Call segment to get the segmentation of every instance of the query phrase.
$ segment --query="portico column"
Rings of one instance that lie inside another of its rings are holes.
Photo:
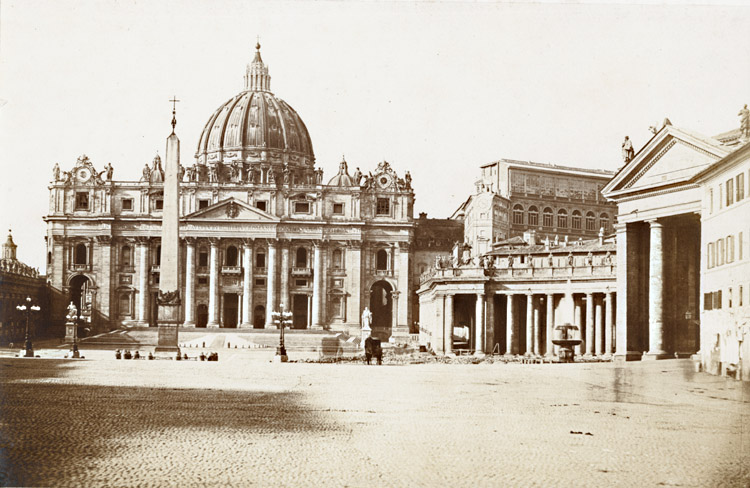
[[[289,287],[290,265],[289,252],[290,254],[289,244],[286,240],[281,243],[281,261],[280,284],[280,309],[288,311],[290,310],[289,295]]]
[[[617,294],[615,331],[616,335],[615,347],[616,351],[614,359],[620,361],[626,361],[640,359],[641,355],[638,344],[639,312],[639,278],[641,271],[639,264],[640,251],[638,243],[637,227],[633,224],[622,224],[615,225],[617,245]]]
[[[313,299],[312,295],[307,294],[309,295],[305,295],[307,299],[307,321],[306,326],[309,330],[312,326],[312,307]]]
[[[195,325],[194,313],[195,289],[195,275],[196,271],[195,264],[195,239],[190,237],[185,239],[186,243],[186,266],[184,316],[185,318],[183,326],[188,327],[194,327]]]
[[[594,352],[594,345],[595,341],[594,334],[594,313],[595,309],[593,301],[593,293],[586,293],[586,339],[585,337],[586,355],[592,356]]]
[[[486,300],[486,312],[484,332],[484,351],[488,353],[493,353],[495,346],[494,328],[495,320],[495,293],[491,291],[488,294]]]
[[[400,294],[399,290],[395,290],[391,292],[392,302],[392,324],[391,333],[392,337],[395,334],[398,322],[398,309]]]
[[[267,290],[266,313],[266,321],[265,328],[274,328],[272,312],[277,311],[276,288],[276,276],[277,272],[276,259],[276,241],[269,239],[268,243],[267,258]]]
[[[218,239],[210,239],[210,260],[209,265],[210,269],[209,280],[209,300],[208,315],[209,313],[207,327],[219,327],[219,322],[218,318],[219,310],[218,298],[219,286],[218,282],[219,276],[219,266],[218,247],[219,243]]]
[[[484,351],[485,334],[486,330],[485,319],[485,295],[482,293],[478,293],[476,297],[475,326],[475,352],[480,353]]]
[[[515,325],[514,320],[513,300],[514,296],[511,294],[507,294],[506,321],[506,354],[509,355],[516,353],[514,346]]]
[[[583,329],[584,325],[582,322],[582,310],[580,302],[575,302],[575,296],[571,294],[571,298],[574,304],[573,308],[574,312],[574,324],[577,328],[578,338],[583,339],[584,337]],[[582,344],[574,345],[575,355],[581,355]]]
[[[660,359],[666,357],[666,352],[664,348],[664,326],[663,317],[664,307],[663,302],[664,292],[663,288],[664,270],[664,263],[662,233],[662,224],[656,220],[650,220],[650,248],[649,281],[649,350],[643,359]]]
[[[538,306],[535,306],[533,310],[534,320],[534,354],[541,357],[541,344],[540,309]]]
[[[554,355],[554,346],[552,342],[553,337],[554,321],[554,294],[547,294],[546,299],[547,310],[546,317],[546,348],[545,355],[549,357]]]
[[[314,270],[312,314],[313,315],[312,328],[317,329],[322,329],[324,326],[323,311],[324,313],[323,294],[323,254],[322,243],[314,243]]]
[[[453,350],[452,338],[453,326],[453,319],[454,315],[453,310],[454,302],[454,298],[452,294],[448,294],[445,298],[445,311],[444,334],[444,346],[445,354],[452,354]]]
[[[253,297],[252,283],[253,279],[253,243],[251,239],[244,242],[243,257],[243,283],[242,306],[242,322],[240,327],[245,328],[250,328],[253,326],[252,321]]]
[[[527,301],[526,320],[526,340],[525,355],[529,355],[533,354],[533,335],[534,317],[533,294],[526,294]]]
[[[597,301],[595,307],[595,325],[596,329],[595,340],[595,344],[594,351],[597,356],[601,356],[603,352],[604,323],[602,315],[603,311],[602,304],[600,301]]]
[[[148,238],[138,239],[137,243],[139,259],[138,278],[139,283],[138,296],[138,307],[137,320],[140,325],[145,324],[148,320],[147,309],[148,297],[149,293],[148,284],[149,247]]]
[[[611,355],[613,351],[612,347],[613,331],[613,321],[614,313],[613,306],[614,302],[613,293],[608,291],[605,295],[605,319],[604,342],[605,342],[604,349],[604,355]]]

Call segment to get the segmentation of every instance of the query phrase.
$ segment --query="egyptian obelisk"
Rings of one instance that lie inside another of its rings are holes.
[[[178,100],[174,97],[173,104],[172,132],[167,139],[166,152],[162,222],[161,251],[158,303],[158,344],[155,352],[179,352],[178,341],[178,327],[180,323],[180,314],[181,302],[179,280],[179,180],[180,154],[180,142],[174,131],[176,124],[176,115],[175,104]]]

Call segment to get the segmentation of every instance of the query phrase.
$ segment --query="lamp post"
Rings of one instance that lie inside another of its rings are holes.
[[[26,318],[25,343],[25,352],[24,357],[34,357],[34,352],[32,342],[30,337],[29,324],[30,315],[32,311],[39,311],[40,307],[36,305],[31,305],[32,298],[28,296],[27,297],[24,304],[18,305],[16,307],[17,309],[25,314]]]
[[[273,323],[280,329],[280,341],[274,360],[281,362],[287,362],[288,358],[284,343],[284,328],[292,323],[292,312],[282,310],[281,312],[272,312]]]
[[[78,349],[77,338],[77,332],[79,325],[80,319],[80,315],[75,315],[74,318],[73,342],[72,349],[72,353],[71,358],[80,358],[80,354]]]

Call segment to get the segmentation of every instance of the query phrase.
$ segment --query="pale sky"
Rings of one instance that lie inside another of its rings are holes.
[[[179,98],[177,131],[182,143],[182,165],[192,165],[199,135],[212,112],[242,89],[245,66],[252,58],[256,36],[260,36],[263,60],[269,65],[272,91],[299,112],[310,133],[318,165],[325,170],[325,182],[335,174],[341,157],[367,173],[385,158],[401,174],[410,169],[416,194],[415,214],[425,210],[430,217],[447,217],[470,194],[482,164],[505,158],[614,170],[621,164],[620,143],[628,134],[637,149],[651,137],[648,128],[668,116],[674,125],[711,135],[739,127],[738,110],[750,100],[750,7],[742,6],[393,2],[97,1],[3,1],[0,5],[0,105],[0,236],[11,226],[21,260],[44,271],[44,216],[48,210],[48,185],[55,162],[68,171],[80,155],[87,154],[98,170],[111,161],[115,180],[139,178],[142,166],[163,150],[171,128],[171,96]]]

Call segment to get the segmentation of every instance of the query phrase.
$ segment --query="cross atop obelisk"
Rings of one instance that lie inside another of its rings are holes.
[[[175,98],[177,97],[175,96],[172,97],[174,98],[169,101],[173,103],[173,107],[172,114],[173,116],[171,124],[172,126],[172,133],[173,135],[175,130],[176,124],[176,103],[181,101]]]

